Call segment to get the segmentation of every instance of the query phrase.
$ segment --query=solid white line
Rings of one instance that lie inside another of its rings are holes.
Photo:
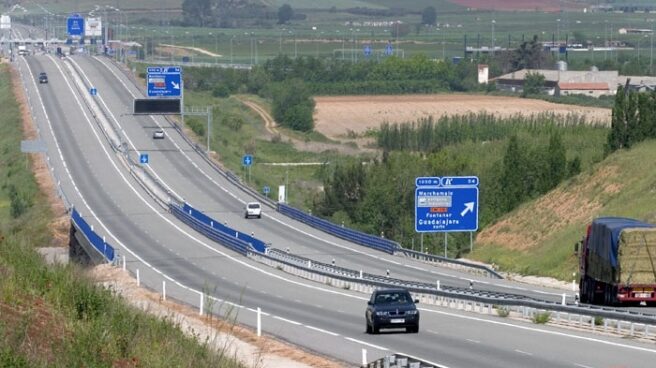
[[[574,362],[574,366],[576,366],[582,368],[594,368],[586,365],[575,363]]]
[[[306,328],[319,332],[331,335],[332,336],[339,336],[339,334],[319,328],[313,326],[307,325],[305,325]]]
[[[384,351],[388,351],[390,350],[386,348],[378,345],[376,345],[349,337],[345,337],[345,339],[353,342],[367,346],[380,350]]]
[[[480,341],[471,339],[466,339],[467,341],[478,344],[480,343]]]
[[[278,320],[282,321],[295,325],[303,325],[302,323],[291,320],[281,317],[277,316],[273,316],[273,318]]]
[[[520,354],[531,356],[534,354],[532,353],[526,352],[521,350],[515,349],[514,351]]]

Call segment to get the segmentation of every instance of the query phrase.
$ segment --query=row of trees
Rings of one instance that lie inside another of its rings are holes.
[[[182,3],[183,25],[205,27],[235,28],[240,26],[247,22],[251,24],[264,20],[273,20],[277,19],[277,24],[284,24],[294,18],[304,19],[304,15],[296,14],[289,4],[284,4],[275,12],[268,9],[263,3],[245,0],[184,0]]]
[[[607,148],[608,153],[624,148],[629,148],[633,145],[649,138],[656,138],[656,92],[646,93],[641,93],[634,91],[628,91],[624,87],[620,87],[617,92],[612,114],[611,130],[608,135]]]
[[[526,116],[519,114],[509,117],[501,118],[492,114],[484,113],[447,116],[446,115],[436,119],[430,116],[412,123],[396,124],[383,123],[377,134],[377,146],[386,151],[396,151],[403,150],[419,152],[435,152],[445,147],[466,141],[477,142],[495,141],[506,138],[518,131],[525,131],[531,134],[542,135],[550,134],[560,128],[566,127],[570,129],[577,128],[586,128],[592,126],[600,126],[595,124],[591,125],[586,119],[584,115],[573,114],[565,115],[550,113],[543,113]]]

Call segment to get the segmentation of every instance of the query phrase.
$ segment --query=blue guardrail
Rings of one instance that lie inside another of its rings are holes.
[[[253,237],[245,233],[236,230],[222,224],[216,220],[195,209],[186,203],[185,203],[182,209],[196,219],[209,226],[213,229],[224,233],[227,235],[236,237],[239,239],[251,244],[256,251],[263,253],[265,253],[266,245],[263,241]]]
[[[197,231],[210,239],[219,243],[243,255],[247,254],[249,250],[254,249],[250,244],[245,241],[234,236],[234,230],[232,235],[219,231],[190,214],[189,211],[185,211],[180,207],[174,204],[170,204],[169,208],[172,214],[185,223]]]
[[[97,250],[110,262],[113,262],[115,257],[115,251],[113,247],[104,241],[102,237],[101,237],[92,230],[90,225],[85,221],[77,210],[73,209],[71,217],[79,229],[80,229],[91,244]]]
[[[278,211],[282,214],[300,221],[320,230],[349,241],[377,250],[392,254],[399,249],[399,245],[395,242],[391,240],[371,235],[366,233],[341,226],[315,216],[307,214],[300,210],[284,204],[278,203]]]

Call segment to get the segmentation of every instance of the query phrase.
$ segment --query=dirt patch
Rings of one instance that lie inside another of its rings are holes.
[[[53,219],[49,225],[51,231],[52,239],[50,246],[58,246],[63,247],[68,245],[70,221],[65,205],[58,196],[57,188],[54,182],[47,165],[44,154],[30,154],[30,165],[36,181],[41,191],[46,197],[50,207],[53,212]],[[13,92],[18,103],[21,114],[23,134],[25,140],[30,140],[38,139],[38,134],[28,106],[25,91],[19,73],[14,67],[10,68]]]
[[[441,94],[435,95],[353,96],[333,96],[315,97],[316,107],[314,117],[315,129],[328,137],[335,138],[356,134],[360,135],[370,129],[374,129],[384,122],[395,123],[409,123],[428,116],[439,117],[445,115],[457,115],[484,112],[504,117],[520,114],[527,115],[549,112],[565,115],[574,113],[584,115],[589,121],[610,122],[611,110],[602,108],[584,107],[572,105],[557,104],[541,100],[513,97],[455,94]]]
[[[244,364],[257,367],[314,367],[335,368],[343,365],[328,359],[310,354],[273,338],[264,336],[260,338],[251,330],[221,319],[200,317],[196,309],[171,302],[162,300],[161,295],[138,287],[135,281],[126,272],[108,265],[101,265],[90,270],[90,277],[122,296],[129,303],[140,309],[176,322],[184,332],[194,334],[201,341],[208,341],[209,345],[220,349],[227,348],[230,356],[234,356]]]
[[[550,0],[448,0],[451,2],[466,7],[476,9],[482,9],[502,11],[541,11],[554,12],[567,9],[580,9],[584,7],[584,4],[576,3],[572,1]]]
[[[204,49],[195,47],[181,46],[166,44],[162,44],[159,48],[168,52],[185,52],[184,56],[192,55],[194,52],[202,54],[213,57],[223,57],[223,55],[217,54]]]
[[[313,152],[318,153],[328,151],[335,151],[343,154],[352,155],[360,153],[368,149],[359,148],[346,144],[341,144],[307,141],[301,140],[287,136],[285,136],[285,140],[294,146],[298,151]],[[255,102],[244,98],[238,98],[242,103],[257,113],[263,121],[267,132],[267,138],[271,139],[276,136],[280,136],[282,140],[283,133],[278,129],[277,130],[278,125],[266,109]]]
[[[489,244],[501,244],[505,247],[514,250],[524,251],[537,246],[551,234],[569,225],[589,221],[603,206],[603,196],[618,192],[623,188],[622,184],[615,182],[609,182],[611,178],[618,176],[619,168],[615,166],[606,166],[588,177],[581,179],[575,187],[559,187],[545,195],[529,205],[519,209],[510,216],[484,229],[477,237],[477,243],[482,245]],[[591,198],[585,197],[584,193],[597,193]]]

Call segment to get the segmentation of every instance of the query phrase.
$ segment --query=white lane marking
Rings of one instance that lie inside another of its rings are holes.
[[[586,365],[585,365],[577,363],[574,363],[574,367],[575,366],[582,368],[594,368]]]
[[[430,329],[428,329],[425,331],[432,334],[437,334],[435,335],[439,334],[438,332]]]
[[[305,325],[306,328],[319,332],[331,335],[332,336],[339,336],[339,334],[329,331],[323,329],[308,325]]]
[[[288,319],[278,316],[273,316],[273,318],[278,320],[286,322],[291,324],[299,326],[304,324],[302,324],[302,323]]]
[[[150,209],[176,229],[196,242],[228,259],[271,277],[296,285],[301,286],[315,290],[360,300],[367,300],[368,298],[360,297],[294,281],[266,271],[248,264],[218,250],[214,249],[183,230],[166,218],[152,207],[132,186],[123,175],[110,158],[112,165],[127,184]],[[655,353],[655,350],[606,341],[594,338],[572,335],[561,332],[543,330],[501,322],[443,312],[421,308],[424,311],[479,322],[498,325],[541,333],[598,343],[623,348]],[[145,265],[168,280],[183,288],[200,294],[200,292],[181,283],[154,267],[121,242],[106,226],[93,211],[77,187],[70,172],[66,170],[70,180],[85,206],[103,229],[124,249]],[[30,67],[23,59],[30,73],[39,101],[60,156],[61,162],[65,163],[58,141],[53,131],[51,122],[47,113]],[[110,157],[103,145],[95,130],[92,129],[97,140],[108,158]],[[350,338],[345,339],[377,348],[381,347]],[[224,300],[225,303],[242,308],[243,306]],[[88,124],[92,125],[83,109],[78,105],[87,119]],[[51,58],[62,74],[64,74],[58,64]],[[73,91],[68,81],[64,78],[69,88]],[[255,313],[256,309],[246,308]],[[210,297],[215,300],[222,301],[218,298]],[[78,102],[77,95],[73,92],[74,96]],[[432,331],[428,332],[437,333]]]
[[[534,353],[526,352],[521,350],[515,349],[514,351],[520,354],[526,355],[528,356],[532,356],[533,354]]]
[[[563,332],[547,330],[520,325],[511,324],[509,323],[485,319],[477,317],[462,315],[441,311],[423,308],[417,308],[420,310],[429,313],[431,313],[473,321],[485,323],[512,328],[555,336],[568,338],[606,345],[633,350],[641,351],[656,354],[656,350],[642,347],[629,345],[595,338],[570,334]]]
[[[104,107],[106,112],[110,115],[110,117],[118,127],[129,144],[135,152],[139,155],[141,153],[134,144],[121,125],[119,121],[112,112],[102,97],[102,93],[97,93],[96,99],[100,101]],[[152,167],[151,165],[146,165],[146,169],[152,172],[153,174],[165,187],[167,189],[179,198],[184,198],[176,192],[164,181],[162,179]],[[88,82],[89,85],[94,85],[86,74],[83,69],[73,58],[69,58],[70,61],[77,66],[84,79]]]
[[[480,341],[471,339],[466,339],[466,341],[467,341],[478,344],[480,343]]]
[[[424,268],[408,264],[404,264],[404,266],[410,268],[422,271],[427,271]]]
[[[378,345],[373,344],[360,340],[348,337],[345,337],[345,339],[356,343],[374,348],[380,350],[385,351],[389,351],[389,349]]]

